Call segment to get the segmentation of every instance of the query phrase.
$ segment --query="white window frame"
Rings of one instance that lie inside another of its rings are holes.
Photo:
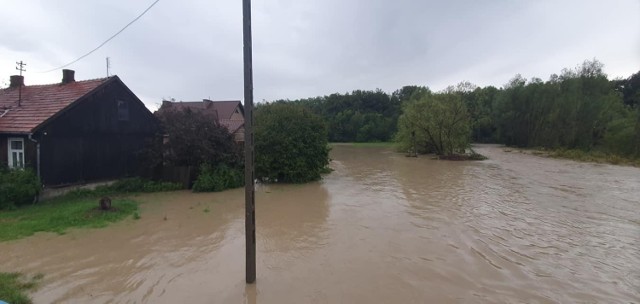
[[[8,161],[8,166],[13,169],[16,168],[24,168],[25,162],[25,143],[24,138],[16,137],[11,138],[11,137],[7,139]],[[22,149],[12,149],[11,144],[13,141],[17,141],[21,142]],[[19,153],[20,157],[16,160],[18,160],[18,164],[13,163],[13,153]]]

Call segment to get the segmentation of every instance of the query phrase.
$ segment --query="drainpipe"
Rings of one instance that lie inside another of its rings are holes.
[[[36,149],[37,157],[36,164],[38,181],[41,183],[42,182],[41,178],[40,165],[40,143],[36,140],[32,138],[33,133],[29,133],[31,134],[28,134],[28,139],[33,142],[36,143]],[[34,204],[38,202],[41,189],[40,189],[34,198],[33,204],[34,202]]]
[[[40,143],[36,140],[32,138],[33,133],[31,133],[28,135],[28,139],[33,142],[36,143],[37,163],[36,162],[37,175],[38,179],[41,179],[40,164]]]

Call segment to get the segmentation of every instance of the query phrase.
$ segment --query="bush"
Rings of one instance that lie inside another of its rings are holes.
[[[321,118],[301,106],[284,103],[273,103],[271,104],[262,104],[256,107],[255,122],[256,178],[262,181],[271,182],[302,183],[320,179],[329,161],[328,155],[329,149],[327,141],[327,129]]]
[[[244,185],[244,175],[242,170],[240,169],[231,168],[223,164],[213,169],[211,165],[206,163],[201,166],[199,175],[193,186],[193,192],[217,192],[229,189],[240,187]]]
[[[114,192],[124,193],[139,192],[152,192],[173,191],[182,189],[182,187],[179,183],[165,182],[153,181],[144,179],[137,177],[132,178],[128,178],[119,180],[110,185],[105,187],[105,189]]]
[[[41,188],[40,182],[36,174],[30,169],[21,170],[21,169],[14,170],[6,168],[2,168],[0,171],[0,209],[14,209],[18,206],[31,203],[35,201]]]

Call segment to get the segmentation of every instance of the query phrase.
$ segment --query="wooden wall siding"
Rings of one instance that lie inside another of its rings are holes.
[[[240,127],[234,134],[234,141],[239,142],[244,142],[245,131],[244,127]]]
[[[120,82],[114,82],[82,101],[56,118],[39,130],[37,134],[41,144],[41,168],[43,184],[50,186],[100,180],[111,179],[134,175],[139,171],[139,153],[145,146],[146,141],[159,129],[158,121]],[[129,112],[129,120],[120,120],[118,113],[118,101],[126,102]]]

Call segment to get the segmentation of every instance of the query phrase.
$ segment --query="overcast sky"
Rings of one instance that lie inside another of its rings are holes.
[[[516,74],[544,79],[566,67],[573,67],[587,59],[596,58],[605,64],[605,72],[611,77],[627,77],[640,70],[640,0],[633,0],[451,1],[402,0],[253,0],[254,67],[255,100],[293,99],[361,89],[382,89],[389,92],[408,84],[423,85],[438,90],[465,80],[481,86],[490,85],[501,86]],[[164,97],[178,100],[225,99],[243,99],[241,0],[160,0],[147,14],[102,48],[69,68],[76,70],[76,80],[106,77],[106,57],[111,57],[111,73],[119,76],[151,109],[155,109]],[[56,83],[61,80],[61,71],[38,73],[67,63],[96,47],[147,8],[154,0],[55,0],[0,0],[0,86],[8,82],[9,75],[16,74],[15,62],[21,60],[27,63],[26,84]]]

